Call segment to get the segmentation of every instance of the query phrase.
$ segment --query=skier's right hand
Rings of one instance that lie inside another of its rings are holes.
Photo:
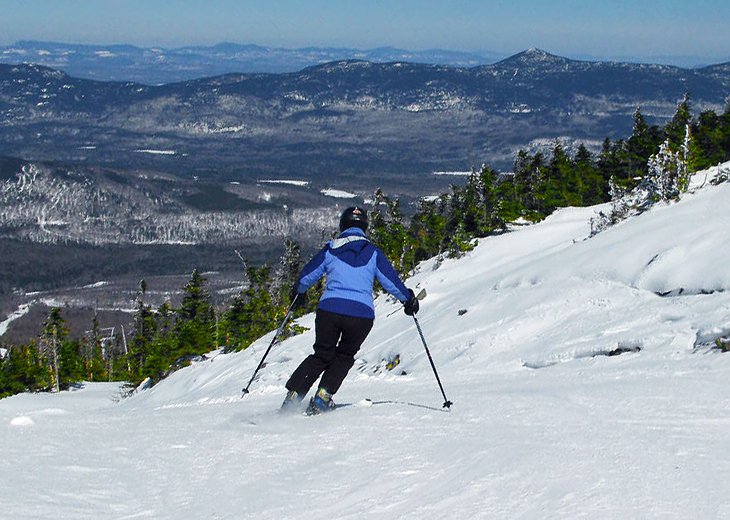
[[[410,298],[404,303],[404,311],[406,315],[411,316],[415,315],[418,311],[420,306],[419,301],[416,296],[413,290],[409,289]]]

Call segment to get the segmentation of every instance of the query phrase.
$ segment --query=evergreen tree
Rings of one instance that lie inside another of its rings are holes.
[[[207,280],[195,269],[192,273],[190,279],[183,290],[184,293],[180,308],[176,312],[175,332],[177,336],[177,344],[173,354],[177,357],[208,352],[214,348],[215,330],[215,314],[211,299],[206,287]]]
[[[155,318],[150,306],[145,303],[144,299],[147,288],[146,280],[142,279],[139,285],[139,290],[137,294],[136,307],[133,323],[133,330],[130,338],[127,359],[129,370],[128,376],[132,382],[139,383],[146,377],[144,369],[151,351],[153,341],[156,331],[156,325]]]
[[[91,381],[101,381],[106,379],[107,377],[103,355],[102,336],[99,323],[98,314],[95,312],[92,322],[92,328],[85,336],[82,345],[82,356],[84,367],[84,379]]]
[[[532,205],[528,205],[527,209],[532,211],[541,218],[545,213],[542,194],[544,190],[544,185],[547,179],[546,172],[547,167],[545,157],[543,153],[539,151],[532,156],[530,164],[530,176],[531,188],[533,196],[533,201]]]
[[[440,248],[445,251],[450,258],[460,257],[464,253],[473,249],[474,245],[472,241],[473,235],[468,232],[465,225],[464,216],[466,208],[466,201],[470,199],[465,194],[463,189],[455,185],[451,185],[451,193],[446,202],[445,211],[445,222],[444,245]]]
[[[380,188],[375,191],[373,205],[370,214],[369,234],[371,241],[379,247],[390,261],[399,274],[404,275],[414,267],[414,252],[409,243],[407,229],[404,223],[405,218],[398,199],[389,199]]]
[[[76,340],[66,339],[60,343],[59,352],[59,377],[62,389],[68,388],[70,384],[78,383],[87,379],[85,376],[86,372],[83,357],[79,354],[82,348],[80,343]]]
[[[528,219],[532,220],[536,219],[538,203],[536,192],[539,183],[540,175],[540,171],[543,166],[543,155],[539,152],[533,157],[528,154],[525,150],[520,150],[517,155],[514,165],[514,175],[513,186],[516,199],[515,207],[519,209],[520,213]]]
[[[57,307],[53,307],[50,311],[49,315],[44,325],[39,346],[39,351],[41,359],[46,369],[48,387],[54,389],[57,393],[61,388],[60,380],[61,362],[61,348],[63,343],[68,336],[69,331],[61,314],[61,309]]]
[[[581,205],[593,205],[608,201],[608,188],[604,182],[598,169],[594,164],[592,155],[585,145],[581,144],[576,153],[573,164],[573,168],[577,177],[581,179],[581,188],[580,197]]]
[[[687,92],[683,99],[678,104],[674,115],[664,129],[664,138],[670,150],[677,151],[680,149],[684,142],[687,126],[691,124],[691,113],[690,98]]]
[[[284,251],[280,259],[271,284],[270,290],[272,301],[275,305],[280,306],[285,305],[288,309],[291,288],[297,283],[298,276],[303,266],[303,261],[301,253],[301,249],[298,243],[287,238],[284,243]]]
[[[413,261],[418,262],[444,253],[442,247],[445,242],[446,219],[444,215],[446,204],[447,195],[443,194],[437,200],[420,200],[419,209],[411,219],[408,232],[409,241],[413,246]]]
[[[269,274],[270,270],[267,265],[260,268],[252,267],[247,267],[248,286],[242,293],[235,298],[231,306],[225,313],[222,320],[221,328],[226,339],[225,351],[244,350],[254,341],[268,332],[276,328],[279,321],[284,318],[285,308],[274,305],[270,296],[269,287],[271,280]]]
[[[650,158],[649,163],[649,172],[642,186],[647,189],[649,196],[649,200],[654,201],[662,200],[667,201],[678,198],[679,194],[686,189],[687,181],[687,168],[681,152],[673,151],[668,139],[660,147],[659,151]]]
[[[5,357],[0,360],[0,398],[27,391],[38,391],[48,388],[48,371],[43,362],[40,355],[40,349],[32,343],[28,345],[14,345],[9,347]]]
[[[505,199],[515,186],[511,181],[500,180],[497,172],[484,164],[479,172],[478,181],[480,216],[477,237],[487,236],[492,234],[497,231],[503,231],[506,227],[506,222],[503,216],[508,213],[507,209],[500,203],[500,195]],[[504,188],[501,190],[497,189],[500,185]]]
[[[724,135],[723,128],[723,116],[718,116],[714,111],[705,111],[700,114],[697,121],[691,125],[691,133],[692,137],[690,157],[688,166],[691,171],[698,171],[724,162],[730,159],[730,135]]]
[[[621,140],[614,143],[607,137],[603,142],[601,151],[597,160],[597,168],[606,185],[612,177],[616,182],[626,186],[629,184],[629,174],[623,170],[619,155],[623,145]]]
[[[627,172],[626,174],[627,178],[633,178],[642,177],[648,173],[648,160],[650,156],[656,152],[663,139],[662,133],[658,127],[654,126],[649,126],[646,122],[638,107],[633,115],[634,119],[633,131],[631,136],[626,143]]]
[[[151,340],[148,353],[144,361],[142,368],[142,379],[149,377],[156,383],[166,376],[172,365],[176,360],[176,351],[178,340],[175,334],[174,327],[174,311],[169,302],[164,302],[153,316],[155,333]]]
[[[539,211],[545,216],[557,208],[569,205],[575,205],[577,201],[576,193],[580,192],[581,186],[570,186],[570,183],[580,184],[579,180],[572,175],[570,160],[561,143],[556,141],[552,151],[552,155],[547,167],[542,170],[544,175],[539,181],[536,196],[539,202]]]

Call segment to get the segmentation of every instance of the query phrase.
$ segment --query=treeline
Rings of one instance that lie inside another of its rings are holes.
[[[657,196],[666,199],[677,195],[682,188],[682,176],[730,160],[730,102],[721,116],[712,111],[701,112],[697,118],[692,117],[689,96],[684,96],[673,117],[665,126],[649,125],[638,107],[633,116],[633,131],[629,139],[605,139],[600,152],[592,153],[582,144],[574,153],[569,153],[561,142],[556,141],[550,153],[518,151],[511,174],[500,174],[487,166],[472,171],[464,186],[451,185],[451,191],[433,200],[423,201],[414,216],[407,220],[397,198],[393,200],[378,190],[371,216],[371,236],[402,274],[410,273],[420,261],[437,256],[455,257],[472,248],[476,239],[504,232],[514,223],[539,221],[560,207],[592,205],[605,202],[632,189],[645,179],[656,185]]]
[[[28,344],[8,346],[5,355],[0,358],[0,398],[24,391],[59,391],[83,381],[127,381],[132,389],[146,380],[154,384],[172,372],[197,360],[203,360],[205,354],[218,348],[225,352],[243,349],[275,327],[284,316],[289,305],[289,289],[295,281],[302,264],[298,245],[287,240],[286,249],[278,266],[273,270],[268,266],[246,267],[247,285],[224,309],[217,309],[208,290],[206,279],[195,269],[184,288],[180,306],[174,309],[168,301],[154,310],[146,301],[147,284],[143,279],[140,283],[131,330],[126,335],[123,328],[114,335],[101,329],[95,317],[83,339],[71,339],[60,308],[52,308],[37,340]],[[301,314],[312,310],[313,303],[296,312]],[[293,326],[286,333],[297,331]]]
[[[605,140],[601,151],[593,155],[584,145],[571,154],[557,141],[549,154],[518,152],[512,173],[501,174],[486,166],[472,172],[464,186],[452,185],[450,192],[423,202],[409,219],[398,201],[377,190],[371,211],[370,238],[383,250],[401,274],[408,275],[420,261],[434,257],[455,257],[474,247],[475,239],[505,232],[515,223],[539,221],[559,207],[591,205],[608,201],[615,192],[628,190],[642,183],[657,186],[657,197],[675,197],[681,189],[682,175],[730,160],[730,106],[720,115],[706,111],[692,119],[689,99],[685,96],[672,119],[663,127],[648,124],[639,109],[635,110],[633,133],[627,140]],[[179,309],[166,303],[154,310],[146,301],[146,282],[140,282],[132,328],[128,337],[118,333],[110,337],[102,333],[95,319],[83,339],[70,339],[59,308],[52,310],[36,342],[8,347],[0,359],[0,397],[24,391],[60,390],[80,381],[128,381],[133,387],[148,379],[152,384],[179,368],[217,348],[227,352],[244,349],[261,336],[277,327],[290,305],[289,293],[303,264],[298,244],[287,240],[284,253],[276,266],[246,266],[247,284],[224,308],[217,308],[208,291],[205,278],[195,270],[185,287]],[[322,285],[312,289],[308,305],[296,312],[311,312],[317,301]],[[659,189],[664,182],[672,189]]]

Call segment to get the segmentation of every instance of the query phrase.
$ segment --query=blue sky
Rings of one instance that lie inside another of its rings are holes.
[[[367,48],[392,46],[415,50],[437,48],[470,51],[518,52],[530,47],[538,47],[562,55],[629,56],[681,55],[714,58],[730,58],[730,8],[725,0],[553,0],[549,1],[525,0],[229,0],[0,0],[0,44],[7,45],[20,39],[49,40],[76,43],[130,43],[135,45],[173,47],[195,44],[212,44],[224,41],[286,47],[323,46]]]

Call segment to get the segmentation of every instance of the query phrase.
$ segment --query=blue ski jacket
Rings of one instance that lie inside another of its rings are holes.
[[[380,249],[373,245],[360,228],[350,227],[343,232],[335,239],[330,241],[304,266],[298,280],[298,293],[304,293],[326,273],[326,289],[318,304],[319,309],[343,315],[374,319],[373,286],[376,277],[385,290],[404,303],[409,299],[410,293],[399,277],[397,273]]]

